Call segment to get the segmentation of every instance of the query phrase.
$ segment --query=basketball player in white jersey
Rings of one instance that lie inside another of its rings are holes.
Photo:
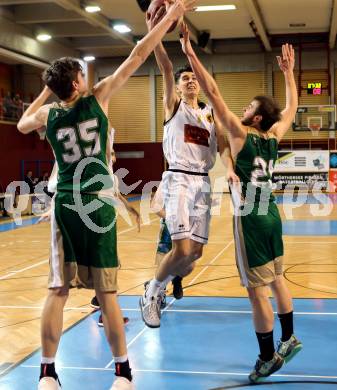
[[[174,76],[172,64],[161,42],[154,51],[158,65],[163,76],[164,86],[164,95],[163,100],[165,116],[163,146],[164,154],[169,166],[162,178],[162,187],[167,226],[172,240],[172,249],[161,262],[154,277],[147,286],[144,296],[139,300],[143,319],[147,326],[155,328],[160,326],[160,304],[158,295],[176,275],[184,277],[191,273],[194,267],[194,261],[202,257],[203,247],[207,242],[209,230],[211,197],[210,192],[210,181],[207,173],[214,166],[217,150],[217,137],[212,109],[209,105],[199,102],[198,97],[201,88],[192,70],[189,66],[179,69]],[[147,20],[149,31],[157,20]],[[220,140],[219,148],[225,143]]]

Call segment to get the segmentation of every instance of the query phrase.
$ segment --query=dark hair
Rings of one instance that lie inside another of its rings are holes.
[[[187,72],[193,72],[193,71],[192,67],[188,64],[186,64],[186,65],[178,69],[175,74],[175,83],[178,83],[180,78],[182,74],[182,73]]]
[[[50,67],[43,72],[43,79],[46,84],[61,100],[65,100],[69,98],[72,94],[73,90],[72,82],[77,80],[79,70],[82,71],[82,67],[79,62],[75,59],[68,57],[64,57],[53,61]]]
[[[278,104],[274,98],[270,96],[256,96],[253,100],[259,101],[259,105],[256,110],[255,115],[261,115],[262,119],[260,123],[260,127],[262,131],[267,131],[277,122],[281,119],[281,110]]]

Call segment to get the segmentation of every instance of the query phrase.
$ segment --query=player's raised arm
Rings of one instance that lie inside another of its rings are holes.
[[[214,109],[215,113],[222,125],[228,129],[232,136],[246,138],[246,132],[239,119],[235,114],[230,111],[223,99],[215,81],[202,64],[196,55],[192,47],[189,36],[189,32],[186,24],[183,24],[181,30],[181,40],[182,48],[187,57],[192,68],[199,82],[201,87],[205,93]]]
[[[132,74],[143,64],[153,50],[158,44],[166,33],[172,24],[174,22],[180,18],[184,13],[192,9],[196,0],[176,0],[173,2],[170,0],[165,2],[167,3],[167,10],[166,14],[160,22],[142,39],[132,51],[130,55],[112,75],[102,80],[94,87],[93,92],[105,112],[107,111],[109,102],[112,95],[116,93],[127,81]]]
[[[164,47],[162,41],[155,47],[154,52],[155,56],[158,66],[163,77],[164,92],[163,101],[165,113],[165,119],[168,120],[172,115],[179,100],[176,90],[175,81],[173,71],[173,66]],[[151,19],[149,14],[147,12],[146,17],[146,21],[149,32],[153,29],[157,22],[155,18]]]
[[[218,149],[221,160],[227,170],[227,179],[230,184],[236,182],[240,182],[239,177],[235,173],[234,164],[229,143],[225,133],[225,129],[221,125],[218,120],[215,120]]]
[[[23,114],[19,121],[17,125],[18,130],[22,133],[26,134],[30,132],[38,129],[46,125],[49,111],[49,105],[44,105],[44,104],[52,93],[52,91],[46,86],[42,91],[39,96],[35,99]]]
[[[292,45],[286,44],[282,46],[282,56],[277,56],[278,63],[280,68],[284,75],[286,88],[286,106],[281,115],[281,120],[274,125],[272,129],[279,142],[290,127],[295,117],[298,105],[298,96],[295,78],[294,76],[295,52]]]

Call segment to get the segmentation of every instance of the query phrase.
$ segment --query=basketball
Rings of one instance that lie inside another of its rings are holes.
[[[155,20],[155,24],[157,24],[164,17],[166,13],[166,9],[164,0],[153,0],[150,5],[147,12],[147,17],[152,20]],[[171,26],[167,32],[169,33],[173,31],[181,20],[177,21],[175,21]]]

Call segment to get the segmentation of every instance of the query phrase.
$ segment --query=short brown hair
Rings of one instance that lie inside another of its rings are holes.
[[[72,95],[73,89],[72,82],[77,80],[79,71],[82,71],[82,67],[78,60],[68,57],[64,57],[53,61],[53,62],[48,69],[43,72],[43,79],[47,86],[62,100],[68,99]]]
[[[260,123],[260,127],[262,131],[267,131],[277,122],[281,119],[281,110],[278,104],[274,98],[270,96],[255,96],[253,100],[259,101],[259,105],[256,110],[255,115],[261,115],[262,119]]]

